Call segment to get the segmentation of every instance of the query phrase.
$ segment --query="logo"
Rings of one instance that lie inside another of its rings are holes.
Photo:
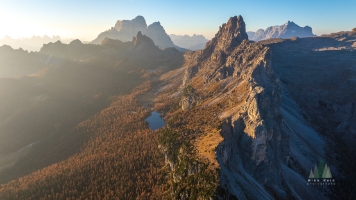
[[[323,160],[320,160],[318,167],[315,163],[314,169],[312,168],[309,175],[307,185],[335,185],[335,179],[333,179],[332,174],[330,170],[330,168],[326,163],[324,164]]]

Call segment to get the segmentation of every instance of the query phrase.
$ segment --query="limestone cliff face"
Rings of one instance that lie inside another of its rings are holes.
[[[305,198],[322,199],[324,194],[320,191],[307,185],[307,174],[314,161],[324,157],[324,150],[325,142],[317,132],[303,119],[300,107],[291,99],[287,97],[279,76],[272,64],[272,58],[273,52],[270,47],[260,43],[256,43],[248,40],[245,24],[242,17],[234,16],[227,23],[222,25],[213,39],[207,43],[206,48],[193,54],[185,53],[186,61],[184,66],[185,70],[180,70],[182,79],[181,91],[190,86],[197,91],[193,99],[201,99],[193,103],[190,95],[181,97],[182,109],[187,113],[194,105],[197,110],[210,108],[222,123],[221,134],[224,138],[223,142],[216,147],[216,158],[221,167],[220,174],[220,185],[227,194],[242,199],[274,199]],[[314,147],[311,141],[316,144]]]
[[[241,72],[240,76],[242,80],[248,82],[248,94],[238,112],[228,116],[223,124],[221,133],[225,140],[217,148],[217,158],[222,168],[220,176],[222,184],[229,193],[234,195],[239,199],[259,199],[288,198],[283,182],[282,165],[288,165],[289,147],[289,135],[282,131],[282,118],[279,109],[281,105],[281,92],[279,83],[276,79],[271,68],[268,48],[265,47],[261,57],[255,57],[256,63]]]
[[[203,58],[201,71],[205,73],[205,84],[212,84],[223,81],[232,82],[228,90],[233,90],[233,87],[241,83],[245,83],[246,97],[242,104],[232,109],[236,109],[235,112],[222,115],[221,119],[226,120],[223,124],[221,133],[225,140],[218,147],[216,153],[218,161],[221,167],[221,183],[229,194],[235,196],[239,199],[271,199],[273,196],[281,198],[289,198],[283,187],[283,178],[281,165],[287,165],[289,152],[289,136],[281,130],[282,119],[279,109],[281,102],[281,91],[279,83],[272,71],[270,60],[270,51],[268,47],[248,41],[244,23],[242,17],[235,17],[230,19],[228,23],[223,25],[216,36],[212,40],[203,51]],[[273,185],[273,188],[264,188],[268,185]],[[270,194],[273,190],[274,195]]]
[[[230,92],[236,85],[245,84],[245,99],[238,105],[220,115],[220,119],[224,120],[221,133],[225,140],[217,147],[216,155],[221,168],[220,181],[226,191],[239,199],[264,199],[311,198],[322,199],[323,195],[321,191],[316,190],[307,186],[305,175],[309,169],[303,163],[311,163],[315,160],[324,156],[323,147],[325,143],[318,134],[309,127],[300,116],[298,106],[290,105],[290,100],[284,98],[282,85],[272,66],[272,52],[270,48],[261,44],[249,42],[246,35],[244,22],[241,17],[230,19],[228,23],[223,25],[218,34],[212,40],[203,51],[200,72],[204,73],[205,85],[220,83],[226,85],[224,89],[232,101],[236,100]],[[307,141],[314,137],[314,142],[319,145],[313,147]],[[296,148],[295,143],[303,144]],[[293,122],[291,115],[295,117]],[[289,157],[293,156],[292,162]]]
[[[180,99],[181,110],[173,113],[181,113],[180,119],[175,123],[176,127],[187,126],[195,131],[188,141],[198,149],[198,157],[209,164],[218,162],[219,166],[220,187],[226,193],[218,195],[223,199],[235,197],[239,199],[326,199],[335,197],[333,189],[308,186],[309,172],[321,158],[327,163],[333,176],[340,180],[352,182],[353,178],[343,178],[353,173],[349,166],[353,163],[356,127],[354,122],[356,118],[355,88],[356,60],[354,43],[356,36],[355,31],[343,32],[317,37],[282,39],[272,39],[255,42],[248,40],[245,24],[242,17],[234,16],[227,23],[222,25],[213,39],[207,43],[205,49],[194,52],[184,53],[184,66],[161,78],[166,84],[162,96],[162,102],[168,97]],[[208,143],[207,138],[219,130],[224,139],[220,144]],[[209,150],[217,156],[212,158],[208,155]],[[179,133],[183,140],[189,134]],[[188,87],[195,93],[186,93]],[[213,148],[200,148],[205,144]],[[183,120],[188,115],[190,120]],[[345,188],[350,192],[353,188]],[[204,115],[210,115],[208,120]],[[285,26],[291,26],[290,22]],[[345,158],[346,162],[339,158]]]

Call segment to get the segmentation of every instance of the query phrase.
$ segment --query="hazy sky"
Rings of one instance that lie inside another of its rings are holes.
[[[144,16],[148,25],[159,20],[168,34],[202,34],[209,39],[214,36],[221,24],[226,22],[233,15],[242,15],[246,23],[248,32],[274,25],[281,25],[290,20],[301,26],[310,25],[316,35],[344,30],[350,30],[356,26],[356,0],[337,1],[333,0],[301,0],[297,1],[285,0],[268,1],[264,0],[236,0],[232,1],[224,0],[215,1],[199,0],[111,0],[91,1],[87,0],[0,0],[0,38],[8,35],[14,38],[23,37],[29,37],[33,35],[59,35],[63,38],[78,38],[82,40],[93,40],[100,33],[114,26],[117,20],[134,18],[138,15]]]

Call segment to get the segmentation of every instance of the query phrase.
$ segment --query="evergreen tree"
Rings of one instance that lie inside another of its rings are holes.
[[[325,178],[332,178],[332,175],[329,167],[328,170],[326,174]]]
[[[309,178],[315,178],[314,174],[312,170],[311,168]]]
[[[319,178],[319,174],[317,166],[315,164],[314,171],[314,176],[315,178]]]
[[[326,178],[326,174],[328,169],[328,167],[326,163],[324,169],[322,176],[322,178]]]
[[[324,171],[324,167],[325,165],[322,159],[320,159],[318,167],[318,169],[319,175],[318,173],[318,178],[322,178],[323,173]]]

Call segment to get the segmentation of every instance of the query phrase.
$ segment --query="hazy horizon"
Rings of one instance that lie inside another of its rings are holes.
[[[235,2],[227,1],[221,2],[190,1],[168,2],[159,0],[151,1],[134,0],[126,1],[104,1],[98,2],[76,1],[53,1],[49,2],[40,0],[36,4],[25,1],[1,1],[0,24],[2,28],[0,38],[7,36],[15,39],[20,38],[29,38],[33,36],[50,36],[57,35],[65,39],[70,38],[91,41],[96,38],[98,34],[113,27],[117,20],[130,20],[139,15],[144,16],[148,25],[159,20],[168,34],[185,35],[201,34],[210,40],[217,31],[219,26],[232,16],[237,15],[242,15],[246,23],[247,31],[254,31],[276,25],[281,25],[288,21],[293,21],[300,26],[312,26],[314,34],[318,35],[350,30],[355,27],[351,20],[346,20],[356,16],[352,9],[356,6],[356,2],[348,1],[347,5],[336,2],[326,3],[319,1],[310,2],[306,1],[293,2],[265,1],[239,1]]]

